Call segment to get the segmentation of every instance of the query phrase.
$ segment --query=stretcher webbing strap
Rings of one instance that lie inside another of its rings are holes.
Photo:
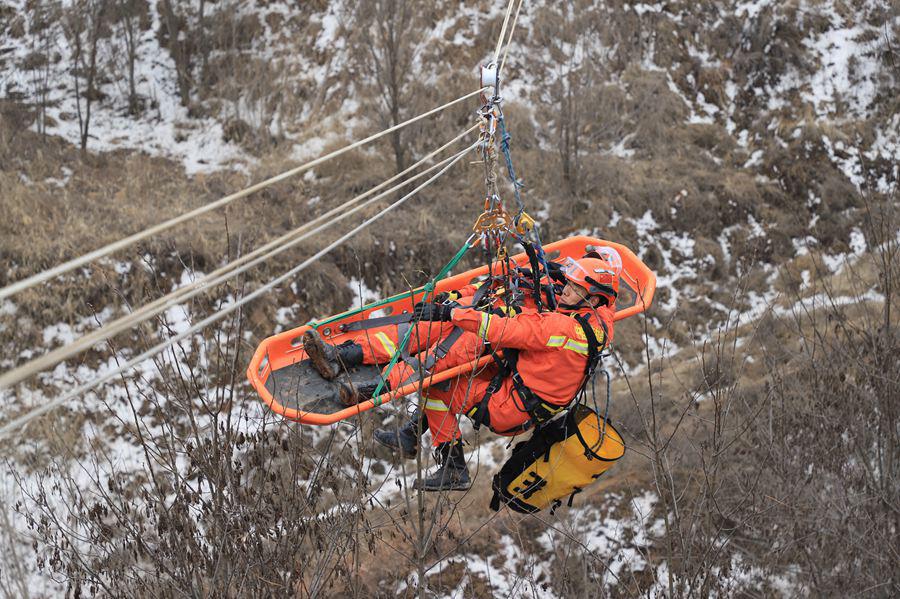
[[[488,280],[481,282],[478,286],[473,296],[469,307],[477,309],[479,305],[489,293],[491,289],[491,282],[489,278]]]
[[[447,355],[452,347],[465,331],[459,327],[454,327],[450,334],[441,341],[435,348],[433,352],[430,352],[424,364],[424,370],[429,373],[436,363]]]
[[[347,332],[366,330],[386,326],[411,322],[412,318],[412,314],[408,313],[395,316],[388,316],[361,320],[350,323],[343,326],[342,331]]]
[[[469,249],[475,236],[470,236],[454,256],[424,288],[423,301],[427,301],[434,291],[436,283],[446,277],[450,271],[462,258]],[[383,401],[380,396],[385,386],[385,382],[401,357],[400,351],[396,351],[386,368],[382,378],[372,395],[374,406],[380,405]],[[399,345],[401,348],[405,348],[408,344],[413,327],[409,327]]]
[[[413,368],[414,373],[403,383],[406,384],[413,381],[418,380],[420,372],[426,375],[430,374],[433,368],[438,361],[446,356],[451,348],[457,342],[464,332],[460,327],[455,327],[440,343],[435,346],[434,350],[428,353],[426,358],[423,362],[418,356],[411,356],[405,347],[401,351],[401,359]],[[403,334],[404,330],[398,333]],[[384,333],[379,333],[379,335],[384,335]]]

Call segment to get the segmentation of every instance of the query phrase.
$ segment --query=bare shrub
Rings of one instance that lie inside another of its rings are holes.
[[[101,38],[107,23],[108,0],[85,0],[75,3],[67,9],[64,19],[64,29],[72,49],[70,70],[73,78],[76,109],[80,131],[80,140],[82,152],[86,149],[90,130],[92,104],[102,96],[96,86],[100,77],[98,59]],[[82,91],[81,84],[82,77],[86,85]]]

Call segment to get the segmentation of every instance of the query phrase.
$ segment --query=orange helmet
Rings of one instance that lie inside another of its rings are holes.
[[[568,258],[563,264],[563,271],[567,280],[585,289],[592,295],[599,295],[606,298],[610,305],[615,301],[619,290],[619,278],[622,268],[621,258],[617,251],[609,247],[603,247],[578,260]]]

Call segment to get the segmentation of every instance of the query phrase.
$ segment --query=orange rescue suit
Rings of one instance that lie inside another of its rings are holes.
[[[520,349],[517,368],[524,384],[548,403],[564,407],[572,400],[582,384],[588,357],[587,338],[575,315],[556,312],[534,313],[528,306],[523,313],[509,317],[492,314],[470,308],[453,309],[452,322],[417,322],[408,346],[409,354],[430,351],[457,326],[464,331],[444,358],[436,363],[433,370],[440,371],[476,359],[485,353],[485,340],[495,351],[507,348]],[[452,381],[447,389],[444,385],[427,387],[423,393],[424,410],[435,445],[460,437],[456,415],[467,413],[482,400],[497,369],[492,365],[478,373]],[[500,388],[489,400],[490,427],[495,433],[517,432],[531,419],[508,376]],[[358,334],[354,340],[364,347],[364,363],[384,363],[390,359],[400,339],[395,325],[375,329]],[[603,306],[596,309],[584,308],[577,313],[587,315],[601,350],[612,341],[614,307]],[[397,389],[418,373],[407,363],[399,361],[387,377],[391,388]],[[463,296],[471,295],[473,288],[464,288]]]

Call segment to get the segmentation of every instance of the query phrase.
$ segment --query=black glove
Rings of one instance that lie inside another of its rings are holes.
[[[506,305],[504,306],[499,306],[494,308],[489,312],[495,315],[503,317],[511,318],[517,315],[522,312],[522,308],[516,305]]]
[[[435,296],[433,302],[437,304],[443,304],[450,300],[456,301],[461,297],[459,292],[454,290],[455,291],[447,291],[439,293]]]
[[[555,281],[561,283],[565,283],[566,281],[563,265],[559,263],[551,261],[548,261],[547,266],[548,273],[550,278]]]
[[[451,314],[454,306],[450,305],[427,303],[420,302],[414,306],[413,317],[413,321],[442,321],[446,322],[451,320]]]

